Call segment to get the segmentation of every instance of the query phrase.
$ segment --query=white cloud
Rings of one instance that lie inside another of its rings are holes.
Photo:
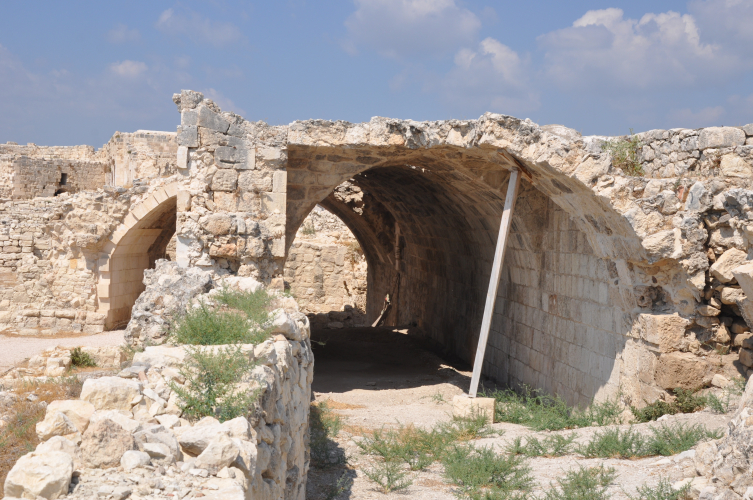
[[[119,44],[129,42],[136,42],[140,40],[140,33],[137,28],[130,29],[124,24],[118,24],[106,34],[109,42]]]
[[[589,11],[569,27],[540,36],[539,41],[545,52],[545,73],[556,85],[573,89],[597,88],[615,90],[657,89],[678,86],[687,87],[701,83],[718,82],[739,69],[739,61],[721,46],[702,41],[694,16],[670,11],[659,14],[647,13],[639,20],[625,18],[622,9],[611,8]]]
[[[375,50],[383,56],[396,59],[406,59],[417,56],[437,56],[454,52],[461,46],[468,46],[475,42],[482,23],[474,13],[456,4],[455,0],[355,0],[357,10],[346,20],[345,25],[348,31],[348,36],[342,47],[354,54],[359,46],[365,46]]]
[[[110,65],[110,70],[116,75],[127,78],[136,78],[147,72],[148,67],[145,63],[138,61],[125,60],[118,63],[114,63]]]
[[[689,12],[694,15],[702,35],[711,39],[724,42],[728,50],[751,53],[750,44],[753,40],[753,1],[749,0],[692,0],[688,6]]]
[[[221,47],[245,41],[245,38],[237,26],[228,22],[216,21],[202,17],[195,12],[185,9],[177,9],[171,8],[162,12],[155,26],[161,31],[172,36],[179,36],[186,37],[197,43],[207,43],[217,47]]]
[[[475,50],[463,49],[457,52],[453,69],[443,79],[441,85],[442,98],[452,107],[471,109],[475,112],[492,111],[508,114],[523,113],[538,107],[538,93],[530,86],[529,62],[509,47],[492,38],[485,38]]]

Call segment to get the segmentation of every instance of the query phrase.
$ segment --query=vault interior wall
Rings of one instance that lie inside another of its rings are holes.
[[[629,314],[627,319],[617,286],[619,279],[614,263],[596,256],[585,234],[568,214],[538,191],[529,189],[521,193],[514,217],[485,360],[484,372],[496,380],[514,387],[528,386],[559,395],[572,404],[588,405],[594,398],[614,397],[619,391],[620,363],[619,358],[627,341],[626,332],[630,331]]]

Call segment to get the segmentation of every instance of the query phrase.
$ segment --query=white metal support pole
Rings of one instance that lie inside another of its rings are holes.
[[[490,280],[475,359],[469,393],[469,397],[476,397],[479,381],[490,329],[493,312],[506,249],[506,245],[519,186],[520,174],[519,169],[513,169],[510,176],[498,236]]]

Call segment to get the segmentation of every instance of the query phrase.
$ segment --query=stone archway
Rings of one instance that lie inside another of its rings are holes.
[[[131,317],[131,310],[136,300],[144,289],[143,280],[143,272],[154,265],[155,259],[164,257],[165,249],[176,229],[177,194],[179,186],[176,182],[156,189],[145,199],[133,207],[122,223],[112,235],[100,257],[98,289],[99,311],[106,314],[105,326],[107,330],[124,326]]]

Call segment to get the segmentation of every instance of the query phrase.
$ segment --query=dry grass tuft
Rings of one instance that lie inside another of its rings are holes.
[[[361,409],[366,407],[364,405],[350,404],[341,402],[331,399],[327,399],[326,402],[328,407],[333,410],[340,410]]]
[[[0,432],[0,497],[4,495],[3,486],[8,473],[15,463],[21,456],[34,450],[39,442],[36,433],[36,423],[42,420],[45,414],[45,406],[41,402],[49,403],[56,400],[77,399],[81,392],[82,382],[75,377],[56,378],[43,382],[27,382],[16,388],[13,392],[18,396],[18,400],[4,412],[7,424]],[[32,403],[25,398],[32,394],[40,398]]]

